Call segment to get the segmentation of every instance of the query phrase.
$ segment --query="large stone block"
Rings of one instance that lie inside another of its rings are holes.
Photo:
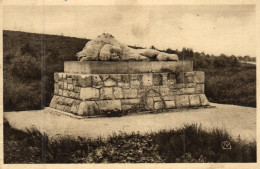
[[[50,107],[55,108],[56,108],[57,101],[59,96],[56,96],[54,95],[51,101],[50,106]]]
[[[194,94],[195,90],[195,88],[184,88],[180,89],[180,94]]]
[[[58,81],[62,81],[63,79],[63,73],[58,73]]]
[[[162,82],[164,86],[167,86],[168,84],[168,75],[169,74],[165,73],[160,74],[162,75]]]
[[[100,88],[104,86],[104,82],[102,80],[99,75],[92,75],[92,77],[93,87],[98,88]]]
[[[136,74],[131,74],[130,77],[130,87],[133,88],[139,88],[141,83],[140,84],[141,79],[140,75]]]
[[[130,80],[139,80],[143,77],[141,75],[137,74],[130,74],[129,77],[130,75]]]
[[[146,97],[145,100],[145,109],[148,110],[154,110],[154,101],[152,97]]]
[[[157,96],[152,98],[154,99],[153,100],[156,102],[160,101],[158,102],[160,102],[164,100],[163,97]]]
[[[175,96],[165,96],[162,98],[166,101],[175,101]]]
[[[54,74],[54,82],[57,83],[58,83],[59,79],[59,76],[57,72],[55,73]]]
[[[56,109],[63,111],[63,105],[57,104],[56,107]]]
[[[122,74],[121,77],[121,82],[124,83],[130,83],[130,75],[128,74]]]
[[[97,99],[99,98],[99,90],[94,88],[88,87],[86,88],[81,88],[80,93],[80,99],[84,100],[88,100]]]
[[[104,87],[100,89],[100,99],[113,99],[113,89],[110,87]]]
[[[108,74],[101,74],[99,75],[102,80],[102,81],[106,81],[109,77],[110,79],[110,75]]]
[[[169,95],[172,96],[174,96],[178,94],[178,89],[171,88],[170,91]]]
[[[102,111],[106,111],[104,112],[109,111],[120,111],[121,109],[121,101],[119,100],[100,100],[95,102],[97,103],[97,104],[101,112]]]
[[[57,95],[58,95],[59,91],[58,83],[54,83],[54,94]]]
[[[73,84],[68,84],[68,90],[73,91]]]
[[[65,80],[63,84],[63,89],[66,90],[68,89],[68,84],[66,80]]]
[[[84,101],[80,103],[77,114],[80,115],[90,116],[91,115],[95,115],[99,114],[99,107],[95,101]]]
[[[67,77],[67,76],[71,76],[66,74],[68,73],[62,73],[62,77],[64,81]]]
[[[69,84],[73,84],[72,78],[67,78],[67,83]]]
[[[122,105],[122,108],[121,106],[122,111],[128,111],[133,109],[134,107],[134,105]]]
[[[185,72],[185,76],[187,77],[192,76],[193,77],[194,76],[194,72]]]
[[[189,103],[189,99],[188,95],[177,95],[176,98],[176,106],[179,107],[186,107],[190,105]]]
[[[118,82],[118,87],[126,88],[130,88],[130,84],[128,83]]]
[[[63,109],[63,111],[67,112],[71,112],[71,106],[64,106]]]
[[[64,103],[64,104],[68,106],[72,106],[72,105],[74,101],[74,99],[69,98],[65,98]]]
[[[72,82],[73,86],[78,86],[78,81],[72,78],[73,79]]]
[[[176,77],[177,83],[185,83],[185,76],[184,72],[179,72],[181,73],[177,74],[177,79]]]
[[[173,109],[171,108],[176,108],[176,105],[174,100],[170,100],[172,101],[165,101],[166,107],[166,108]]]
[[[69,97],[68,90],[63,90],[63,96],[65,97]]]
[[[129,104],[140,104],[141,103],[141,99],[122,99],[121,101],[122,105]]]
[[[160,110],[165,108],[165,104],[162,102],[155,102],[154,105],[154,109],[156,110]]]
[[[119,99],[123,98],[123,93],[122,88],[118,87],[114,87],[113,90],[114,97],[115,99]]]
[[[56,109],[57,103],[53,102],[51,102],[49,106],[52,108]]]
[[[124,98],[137,98],[138,96],[138,90],[136,89],[123,89],[123,92]]]
[[[194,79],[193,76],[185,76],[185,83],[193,83]]]
[[[142,85],[145,86],[152,86],[153,84],[153,75],[151,74],[143,74],[142,79]]]
[[[74,100],[74,101],[71,107],[71,112],[75,114],[77,114],[79,109],[79,106],[81,102],[77,100]]]
[[[117,85],[116,81],[113,80],[109,78],[110,79],[105,80],[104,82],[104,86],[108,87],[112,87]]]
[[[167,77],[169,83],[172,84],[176,84],[177,80],[176,82],[176,74],[174,73],[169,73]]]
[[[170,89],[166,87],[162,88],[160,88],[160,92],[162,96],[165,96],[170,95]]]
[[[63,81],[59,81],[58,84],[59,89],[63,89],[64,88],[64,84]]]
[[[76,99],[80,99],[80,93],[73,92],[74,94],[74,98]]]
[[[58,95],[62,96],[63,94],[63,90],[61,89],[58,90]]]
[[[141,86],[140,81],[136,80],[132,80],[130,83],[130,87],[133,88],[140,88],[140,84]]]
[[[190,105],[191,106],[200,106],[201,104],[200,100],[200,96],[198,95],[189,95]]]
[[[183,83],[177,83],[179,84],[175,84],[174,87],[177,89],[185,88],[185,84]]]
[[[61,106],[64,102],[65,98],[66,97],[58,96],[56,101],[58,105],[59,103]]]
[[[195,71],[194,74],[194,82],[197,83],[205,83],[205,72],[199,71]]]
[[[80,88],[82,87],[74,86],[74,92],[79,93],[80,92]]]
[[[153,85],[158,86],[164,85],[163,84],[162,74],[153,74]]]
[[[195,93],[198,94],[204,94],[204,89],[205,91],[204,86],[204,84],[197,84],[195,88]]]
[[[199,94],[202,107],[203,106],[208,106],[209,104],[209,102],[206,96],[204,95],[206,94]]]
[[[110,77],[111,79],[117,82],[120,82],[121,80],[121,75],[119,74],[111,74]]]
[[[187,88],[192,88],[196,87],[196,83],[186,83],[185,86]]]
[[[75,77],[77,77],[77,82],[79,87],[85,87],[83,88],[88,87],[92,87],[93,83],[92,82],[92,76],[90,75],[83,75],[81,74]]]

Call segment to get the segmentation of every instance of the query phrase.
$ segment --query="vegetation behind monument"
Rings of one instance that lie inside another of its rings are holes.
[[[51,99],[53,94],[54,72],[63,72],[63,61],[71,61],[77,59],[75,55],[78,51],[81,51],[84,46],[89,40],[77,38],[52,35],[48,35],[29,33],[10,31],[3,31],[4,45],[4,55],[3,59],[4,65],[4,111],[11,111],[41,109],[49,105]],[[249,61],[255,61],[248,56],[227,56],[223,54],[219,56],[209,55],[202,52],[195,52],[190,48],[183,48],[181,51],[169,49],[163,50],[157,50],[169,53],[174,53],[178,55],[180,60],[193,60],[195,70],[201,70],[206,72],[206,84],[205,92],[209,101],[218,103],[231,104],[254,107],[256,106],[256,65],[241,64],[238,60]],[[129,46],[133,48],[140,48],[142,47]],[[157,49],[153,45],[151,48]]]

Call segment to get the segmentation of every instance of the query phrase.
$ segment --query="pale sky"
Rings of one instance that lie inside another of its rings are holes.
[[[218,55],[222,53],[229,55],[233,54],[237,56],[249,55],[255,57],[256,53],[255,5],[184,5],[180,6],[176,5],[170,6],[36,6],[4,6],[3,24],[4,30],[13,30],[38,33],[42,33],[68,36],[92,39],[103,33],[110,33],[119,41],[128,45],[138,45],[144,47],[149,47],[152,45],[160,49],[172,48],[181,50],[184,47],[191,47],[195,51]]]

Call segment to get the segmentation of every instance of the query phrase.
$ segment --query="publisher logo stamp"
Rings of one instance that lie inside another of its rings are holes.
[[[223,150],[231,150],[232,147],[229,141],[225,141],[223,142],[222,142],[221,146]]]

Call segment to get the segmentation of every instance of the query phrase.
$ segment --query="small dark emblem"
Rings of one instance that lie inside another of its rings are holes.
[[[229,141],[225,141],[223,142],[222,142],[221,146],[223,150],[229,149],[230,151],[232,147]]]

